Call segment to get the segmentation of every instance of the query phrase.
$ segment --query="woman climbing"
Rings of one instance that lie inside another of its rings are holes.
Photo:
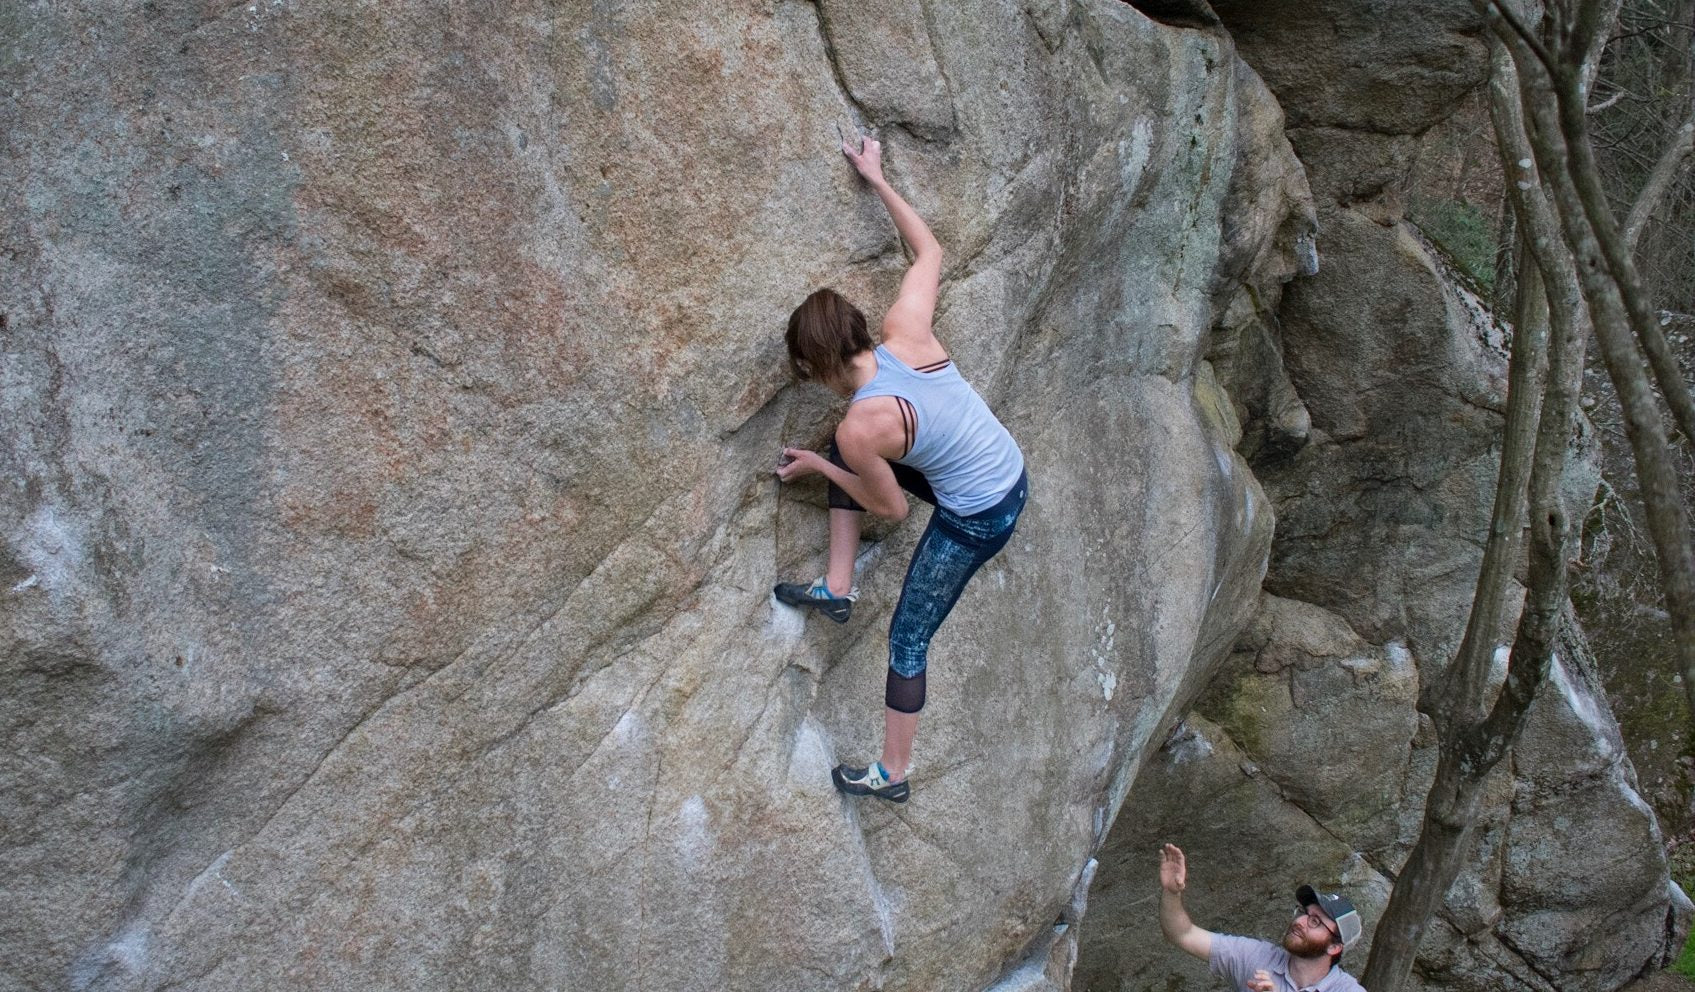
[[[879,196],[915,257],[882,324],[882,344],[873,346],[863,313],[830,288],[815,291],[791,315],[786,336],[790,365],[799,379],[816,381],[851,401],[826,457],[808,450],[785,449],[777,473],[785,483],[817,473],[829,480],[829,548],[827,574],[811,584],[781,583],[773,591],[784,603],[815,609],[839,623],[847,621],[858,593],[852,574],[864,510],[899,522],[909,511],[902,488],[936,507],[912,557],[890,627],[884,741],[881,757],[867,767],[837,765],[831,776],[839,791],[904,803],[909,795],[907,776],[918,715],[924,704],[927,645],[976,571],[1008,542],[1025,503],[1028,489],[1022,454],[1014,440],[952,363],[932,329],[941,268],[942,248],[920,217],[890,186],[882,174],[880,143],[862,138],[858,151],[844,141],[842,151]]]

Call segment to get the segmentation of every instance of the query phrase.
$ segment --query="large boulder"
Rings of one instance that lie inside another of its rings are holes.
[[[1239,72],[1227,37],[1163,25],[1111,0],[880,4],[882,18],[845,3],[344,4],[265,1],[241,5],[12,6],[3,16],[0,298],[5,299],[0,584],[5,744],[0,946],[10,984],[82,990],[308,988],[936,989],[1065,982],[1092,856],[1159,731],[1212,676],[1257,603],[1273,515],[1241,456],[1236,411],[1203,356],[1221,288],[1289,227],[1287,195],[1224,212],[1239,154]],[[836,127],[881,127],[892,174],[948,247],[938,331],[1029,453],[1034,500],[1014,544],[975,581],[939,639],[910,805],[846,804],[827,782],[833,761],[867,755],[879,734],[883,628],[922,518],[867,542],[855,622],[828,630],[770,602],[770,581],[819,569],[825,517],[816,487],[780,493],[769,472],[781,445],[818,443],[836,410],[783,369],[781,320],[817,284],[835,284],[879,314],[904,266],[891,224],[836,151]]]
[[[304,988],[971,989],[1062,992],[1078,973],[1136,988],[1164,959],[1092,969],[1089,943],[1146,898],[1146,844],[1198,812],[1197,864],[1226,851],[1260,871],[1208,876],[1252,897],[1196,904],[1249,930],[1281,917],[1293,878],[1341,884],[1374,910],[1408,844],[1431,741],[1409,702],[1455,639],[1500,416],[1500,334],[1398,218],[1397,189],[1412,136],[1481,75],[1475,25],[1458,2],[1417,4],[1405,38],[1372,5],[1088,0],[508,4],[494,8],[262,1],[229,7],[16,5],[0,14],[0,244],[0,487],[0,728],[12,759],[0,766],[0,948],[10,985],[84,990]],[[854,622],[828,628],[771,602],[769,583],[822,568],[823,492],[769,475],[781,445],[822,443],[839,409],[783,368],[782,319],[816,285],[835,285],[879,315],[905,267],[891,224],[836,151],[838,127],[877,129],[893,176],[948,248],[937,330],[1028,453],[1034,498],[1013,544],[975,580],[939,639],[909,805],[845,803],[827,784],[832,762],[869,755],[880,734],[884,626],[924,516],[867,535]],[[1444,912],[1422,980],[1447,989],[1566,973],[1599,990],[1648,951],[1669,890],[1607,713],[1572,649],[1494,795],[1473,865]],[[1564,809],[1596,818],[1595,857],[1629,866],[1625,881],[1560,861]],[[1583,928],[1604,917],[1626,928],[1614,960],[1584,955]],[[1343,767],[1329,714],[1360,720],[1371,753]],[[1236,821],[1286,826],[1287,846]]]
[[[1247,60],[1265,79],[1288,115],[1289,131],[1321,205],[1357,203],[1400,194],[1416,150],[1417,137],[1447,117],[1485,78],[1488,68],[1482,16],[1469,0],[1213,0],[1212,6]]]
[[[1287,379],[1268,379],[1244,449],[1277,508],[1278,524],[1261,611],[1239,642],[1232,662],[1171,743],[1148,763],[1104,852],[1078,970],[1086,989],[1144,989],[1194,981],[1193,965],[1163,946],[1150,918],[1153,843],[1170,840],[1193,850],[1201,925],[1271,936],[1281,931],[1298,880],[1343,888],[1363,909],[1370,929],[1414,840],[1435,761],[1433,727],[1416,709],[1419,687],[1440,679],[1463,634],[1492,500],[1505,401],[1506,332],[1401,213],[1410,155],[1421,133],[1443,118],[1487,72],[1477,14],[1461,0],[1393,5],[1358,2],[1223,3],[1212,6],[1281,103],[1317,203],[1317,272],[1289,282],[1260,340]],[[1673,901],[1656,821],[1641,799],[1579,631],[1572,629],[1513,754],[1491,777],[1467,864],[1432,926],[1414,980],[1428,990],[1549,989],[1614,990],[1661,959]],[[1595,438],[1584,429],[1574,437],[1566,494],[1578,518],[1595,488]],[[1239,317],[1225,313],[1224,337],[1244,341]],[[1365,964],[1364,946],[1348,956],[1355,971]],[[1256,825],[1221,831],[1219,818]],[[1511,623],[1492,635],[1510,643]]]
[[[1189,908],[1197,922],[1212,929],[1274,939],[1287,924],[1294,886],[1307,881],[1349,893],[1367,921],[1366,939],[1346,955],[1343,966],[1359,972],[1370,953],[1372,931],[1415,834],[1435,763],[1434,734],[1413,709],[1420,676],[1404,643],[1373,647],[1333,614],[1309,604],[1267,596],[1222,677],[1145,765],[1103,850],[1073,986],[1091,992],[1114,992],[1183,986],[1204,981],[1205,969],[1160,939],[1156,910],[1158,845],[1173,840],[1185,848],[1190,864]],[[1633,775],[1579,636],[1567,641],[1508,764],[1491,774],[1464,873],[1450,892],[1424,943],[1414,987],[1433,990],[1616,990],[1659,960],[1666,937],[1668,885],[1657,825],[1635,791]],[[1610,940],[1594,940],[1602,924]]]

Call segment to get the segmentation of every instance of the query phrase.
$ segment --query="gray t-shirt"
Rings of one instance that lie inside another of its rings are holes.
[[[1334,967],[1315,984],[1303,987],[1295,985],[1288,975],[1290,956],[1283,948],[1261,940],[1237,936],[1215,934],[1212,939],[1209,960],[1210,969],[1214,975],[1229,979],[1234,990],[1244,990],[1256,971],[1267,971],[1272,978],[1276,992],[1303,992],[1308,989],[1318,992],[1365,992],[1364,987],[1339,967]]]

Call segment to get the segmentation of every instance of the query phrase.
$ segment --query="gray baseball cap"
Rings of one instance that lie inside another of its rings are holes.
[[[1345,950],[1355,945],[1363,934],[1363,922],[1357,910],[1349,899],[1339,894],[1319,892],[1309,885],[1301,885],[1295,894],[1299,906],[1304,909],[1315,904],[1336,923]]]

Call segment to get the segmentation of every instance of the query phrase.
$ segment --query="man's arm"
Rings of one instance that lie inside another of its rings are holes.
[[[1214,933],[1194,925],[1183,905],[1182,893],[1186,886],[1186,862],[1182,851],[1174,845],[1165,844],[1161,852],[1160,877],[1160,924],[1162,932],[1167,941],[1189,954],[1204,961],[1210,960]]]

